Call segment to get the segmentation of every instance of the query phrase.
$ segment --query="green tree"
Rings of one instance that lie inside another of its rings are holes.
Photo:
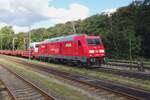
[[[2,42],[1,40],[2,48],[5,49],[12,49],[12,41],[14,33],[14,32],[11,26],[4,26],[6,27],[2,27],[0,33],[1,31],[1,36]]]

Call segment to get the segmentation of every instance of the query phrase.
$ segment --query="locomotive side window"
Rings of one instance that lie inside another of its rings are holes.
[[[78,40],[78,46],[81,46],[81,42],[82,41]]]
[[[88,46],[89,45],[100,45],[101,43],[100,39],[98,38],[94,38],[96,39],[87,39]]]

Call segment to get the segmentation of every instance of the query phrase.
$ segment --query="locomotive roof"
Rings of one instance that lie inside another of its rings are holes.
[[[63,36],[49,39],[44,40],[43,43],[54,42],[68,41],[73,40],[74,37],[77,36],[88,36],[85,34],[72,34],[74,35]]]

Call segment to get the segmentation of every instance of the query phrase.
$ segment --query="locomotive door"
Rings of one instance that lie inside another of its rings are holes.
[[[80,40],[77,40],[77,44],[76,49],[77,56],[82,56],[83,54],[83,45]]]

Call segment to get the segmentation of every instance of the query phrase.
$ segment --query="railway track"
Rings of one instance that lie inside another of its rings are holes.
[[[8,88],[4,86],[6,85],[4,83],[1,79],[0,81],[0,100],[11,100],[12,98],[11,99],[11,94],[9,92]]]
[[[108,68],[101,66],[103,67],[101,67],[97,69],[90,69],[96,71],[100,72],[98,71],[102,72],[114,74],[126,77],[139,79],[146,80],[150,80],[150,74],[149,73],[137,72],[133,71],[135,72],[131,71],[123,70],[120,69]]]
[[[118,94],[130,99],[139,99],[139,100],[143,99],[148,100],[150,99],[150,92],[148,91],[141,90],[126,86],[118,84],[113,83],[111,82],[98,79],[89,78],[84,76],[79,75],[66,72],[59,71],[55,69],[49,67],[45,65],[38,64],[32,63],[27,63],[26,61],[22,60],[17,60],[17,61],[14,59],[9,59],[17,63],[34,68],[50,73],[60,77],[62,77],[69,80],[76,81],[82,84],[89,85],[89,86],[94,88],[97,89],[102,89],[113,92],[113,93],[118,95]]]
[[[120,69],[113,68],[109,67],[106,67],[110,65],[111,66],[120,66],[121,68],[122,64],[120,65],[121,64],[117,64],[117,62],[112,63],[114,64],[110,64],[102,65],[99,69],[99,67],[94,68],[90,68],[90,70],[93,70],[98,72],[100,72],[98,71],[107,73],[111,74],[120,75],[120,76],[132,78],[146,80],[150,80],[150,73],[141,72],[137,71],[131,71]],[[126,67],[126,65],[122,66],[125,67]],[[134,66],[137,68],[137,65]],[[134,62],[132,63],[136,63],[138,62]],[[128,63],[127,61],[126,63]]]
[[[12,100],[54,100],[56,99],[52,96],[48,94],[42,90],[34,84],[31,82],[27,80],[21,76],[11,70],[7,68],[7,66],[0,64],[0,76],[2,80],[4,85],[7,89],[8,92],[11,99]]]
[[[143,62],[131,61],[132,62],[128,61],[121,61],[115,60],[117,61],[113,60],[111,61],[106,63],[105,65],[114,66],[125,68],[129,67],[127,68],[133,68],[138,70],[139,71],[150,70],[150,63],[146,62],[147,63]]]
[[[148,73],[133,71],[123,70],[119,69],[109,68],[105,67],[108,65],[103,65],[99,68],[100,67],[96,68],[90,68],[90,70],[93,70],[99,72],[100,71],[101,72],[105,72],[106,73],[118,75],[131,78],[139,79],[146,80],[150,80],[150,73]],[[9,60],[11,60],[10,58]],[[112,64],[111,66],[113,66]]]
[[[115,62],[124,63],[128,63],[137,64],[139,62],[143,62],[144,65],[150,65],[150,62],[142,60],[143,59],[139,60],[135,61],[136,60],[131,61],[133,60],[124,60],[112,59],[107,59],[111,62]]]

